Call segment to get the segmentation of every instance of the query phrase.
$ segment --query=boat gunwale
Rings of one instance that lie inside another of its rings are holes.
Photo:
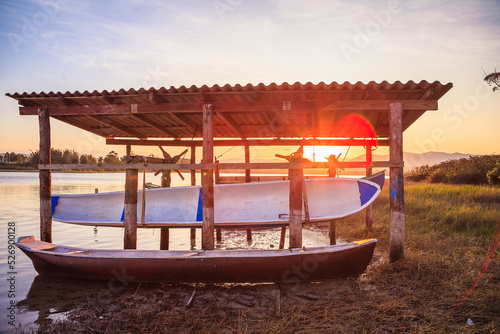
[[[226,250],[150,250],[124,249],[90,249],[61,245],[57,245],[53,248],[46,250],[33,249],[24,244],[29,242],[16,242],[15,245],[25,252],[51,256],[64,257],[107,259],[161,259],[168,260],[207,259],[216,259],[220,258],[229,259],[240,259],[243,257],[266,258],[270,258],[286,256],[311,256],[336,253],[344,251],[362,248],[374,243],[377,244],[377,239],[367,239],[346,244],[323,246],[286,249],[248,249]],[[123,257],[117,256],[121,254],[135,254],[138,256]],[[72,254],[68,252],[81,252]],[[150,255],[145,257],[143,255]]]

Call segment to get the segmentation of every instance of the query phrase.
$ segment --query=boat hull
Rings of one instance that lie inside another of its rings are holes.
[[[228,250],[194,251],[134,250],[91,250],[61,246],[35,241],[33,237],[21,239],[16,245],[31,259],[37,272],[42,275],[75,279],[116,280],[127,282],[168,282],[172,283],[189,282],[270,282],[296,283],[302,281],[317,281],[358,276],[363,273],[371,260],[376,243],[374,239],[350,244],[302,249],[280,250]],[[40,248],[40,244],[45,246]]]

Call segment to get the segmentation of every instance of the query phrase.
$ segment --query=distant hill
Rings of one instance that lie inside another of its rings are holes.
[[[405,164],[404,170],[409,171],[416,167],[427,165],[431,166],[445,161],[466,158],[473,156],[472,154],[454,153],[435,152],[431,151],[432,152],[420,153],[412,153],[404,152],[403,157]],[[373,161],[389,161],[389,156],[387,155],[373,155]],[[351,161],[366,161],[366,155],[364,154],[350,160]]]

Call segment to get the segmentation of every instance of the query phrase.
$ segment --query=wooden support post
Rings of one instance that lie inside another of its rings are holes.
[[[52,242],[52,211],[51,188],[51,170],[40,170],[39,175],[40,189],[39,187],[40,203],[40,241]],[[51,164],[51,142],[50,119],[49,113],[47,109],[39,109],[39,133],[40,137],[39,150],[39,164]]]
[[[161,228],[160,237],[160,250],[168,250],[169,248],[169,228],[163,227],[165,228]]]
[[[138,186],[138,169],[127,169],[126,172],[125,194],[124,223],[124,249],[137,249],[137,208]]]
[[[372,148],[369,144],[366,147],[366,176],[368,176],[372,175],[372,159],[373,161],[372,152]],[[372,230],[373,226],[373,217],[372,206],[370,203],[370,205],[366,207],[365,213],[366,213],[365,221],[366,227],[368,230]]]
[[[336,224],[336,220],[331,220],[329,223],[329,231],[330,245],[336,245],[337,233]]]
[[[170,228],[164,227],[160,229],[160,250],[169,250],[169,229]],[[162,171],[161,183],[161,187],[170,187],[171,185],[171,171],[169,170],[167,171]]]
[[[203,214],[202,235],[202,250],[211,250],[215,248],[214,231],[214,195],[213,174],[213,170],[204,170],[202,176],[202,210]],[[213,120],[214,112],[211,104],[203,104],[203,164],[213,163],[214,158],[213,141]]]
[[[247,143],[244,147],[245,149],[245,163],[250,163],[250,147]],[[245,169],[245,182],[247,183],[251,182],[251,174],[250,169]],[[251,228],[246,230],[247,234],[247,242],[250,243],[252,242],[252,232]]]
[[[404,189],[403,166],[399,167],[390,167],[390,246],[389,261],[394,262],[404,257]],[[389,127],[390,125],[390,159],[391,163],[403,163],[403,147],[402,132],[403,104],[399,102],[390,104]]]
[[[247,143],[244,147],[245,149],[245,163],[250,163],[250,147]],[[251,182],[251,170],[249,169],[245,169],[245,182]]]
[[[222,230],[223,229],[219,228],[215,230],[216,232],[216,238],[217,242],[223,241],[222,240]],[[216,166],[215,175],[215,184],[220,184],[220,173],[218,168]],[[218,164],[220,162],[216,159],[214,160],[215,164]]]
[[[289,248],[302,248],[302,219],[303,179],[303,169],[289,169],[290,194],[289,195]],[[300,163],[302,160],[302,154],[297,152],[291,156],[290,163]]]
[[[196,230],[197,229],[193,228],[190,231],[190,236],[191,248],[194,249],[196,245]],[[196,146],[192,145],[190,148],[190,154],[191,152],[190,159],[190,163],[195,165],[196,161]],[[191,185],[194,186],[196,185],[196,172],[195,170],[191,170]]]
[[[286,234],[286,228],[285,226],[281,228],[281,233],[280,238],[279,249],[284,249],[284,246]]]
[[[332,220],[330,221],[329,222],[329,231],[330,245],[335,245],[336,243],[337,235],[336,224],[336,220]],[[337,175],[337,165],[334,161],[333,159],[329,160],[329,168],[328,173],[329,171],[329,177],[336,177]]]

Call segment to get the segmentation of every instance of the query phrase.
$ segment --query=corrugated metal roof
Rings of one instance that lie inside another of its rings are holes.
[[[354,113],[361,115],[372,125],[379,137],[388,137],[388,113],[380,109],[384,101],[391,102],[397,101],[405,103],[403,126],[407,128],[426,111],[419,101],[437,102],[452,86],[451,82],[445,85],[437,81],[430,83],[426,81],[402,83],[398,81],[391,83],[385,81],[378,83],[372,81],[366,84],[361,82],[351,83],[294,83],[246,85],[202,86],[138,89],[105,91],[19,93],[5,94],[19,101],[21,114],[36,115],[39,108],[48,108],[51,117],[105,137],[166,138],[189,138],[202,135],[202,104],[213,104],[215,113],[214,136],[230,138],[300,137],[358,137],[355,128],[340,134],[338,124],[348,115]]]

